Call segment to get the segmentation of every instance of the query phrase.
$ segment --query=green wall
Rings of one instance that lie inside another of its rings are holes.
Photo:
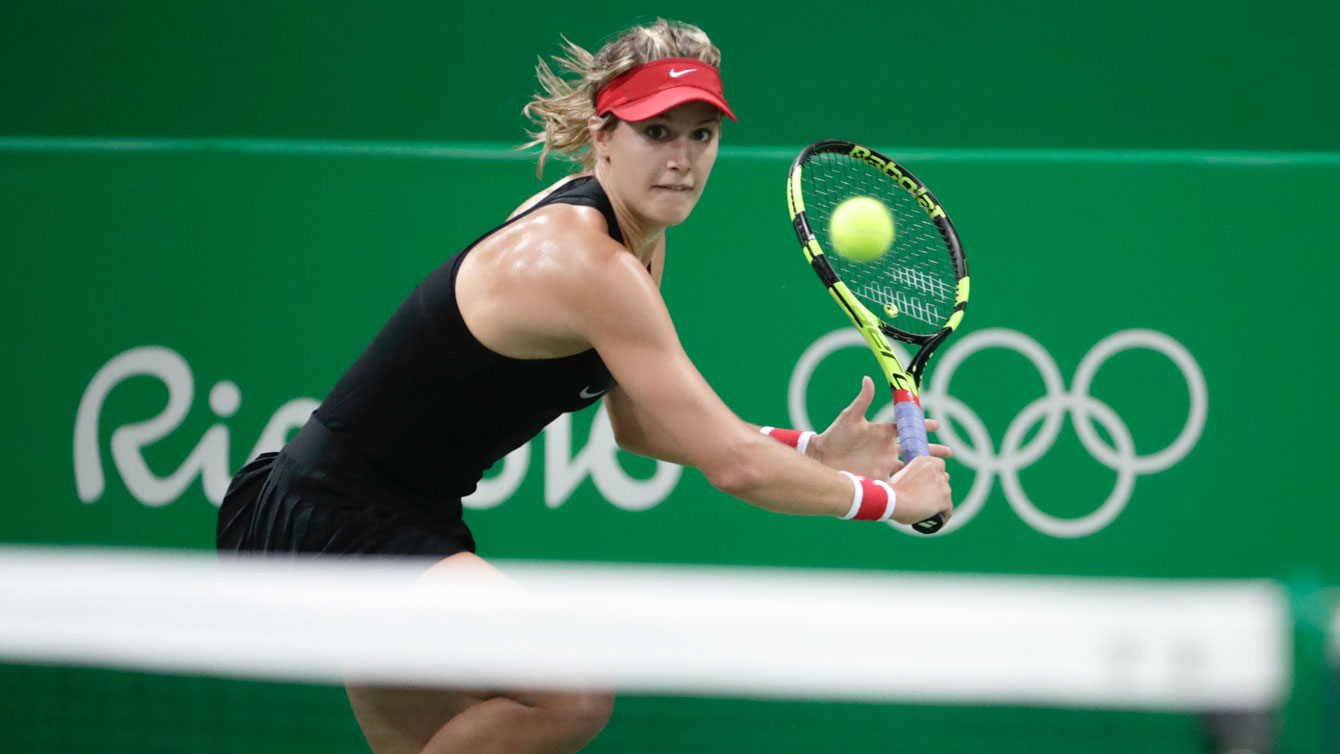
[[[1337,316],[1334,210],[1340,191],[1337,13],[1332,3],[854,2],[823,18],[814,5],[768,4],[768,15],[722,2],[607,6],[428,4],[57,2],[0,8],[0,250],[7,265],[0,297],[4,497],[0,542],[210,548],[219,487],[263,439],[275,444],[328,389],[420,278],[540,187],[528,157],[515,153],[535,55],[555,51],[560,32],[589,47],[628,22],[662,13],[702,24],[724,50],[728,94],[738,114],[707,193],[689,223],[672,231],[665,294],[688,350],[720,395],[747,420],[784,425],[826,422],[876,369],[862,348],[842,348],[850,329],[806,267],[783,211],[781,177],[802,144],[830,136],[864,140],[904,159],[949,207],[963,236],[975,282],[965,327],[936,359],[927,406],[955,429],[956,528],[937,538],[914,537],[889,527],[766,515],[713,491],[698,474],[611,452],[591,412],[554,426],[504,465],[468,518],[486,556],[1105,576],[1286,578],[1302,572],[1340,583],[1329,430],[1340,406],[1329,380],[1340,351],[1327,329]],[[361,749],[339,691],[11,667],[0,668],[0,719],[0,748],[49,752],[95,743],[111,750],[237,750]],[[1198,724],[1187,717],[954,710],[626,699],[596,750],[877,751],[896,740],[917,751],[1043,750],[1197,750]],[[1087,393],[1074,389],[1082,365],[1097,366]],[[1066,738],[1095,728],[1105,742]]]
[[[774,517],[714,492],[694,470],[677,477],[644,459],[616,459],[587,414],[558,423],[509,464],[511,499],[468,515],[485,553],[492,556],[1143,576],[1284,576],[1308,566],[1340,579],[1322,417],[1337,415],[1337,398],[1320,375],[1340,360],[1334,340],[1305,329],[1337,314],[1329,214],[1340,189],[1340,161],[1233,161],[1192,157],[999,154],[906,155],[955,215],[976,283],[965,326],[931,367],[929,411],[948,411],[960,456],[953,469],[961,526],[941,538],[912,537],[884,526]],[[242,464],[281,409],[297,398],[320,399],[418,280],[539,187],[530,162],[503,147],[460,158],[219,143],[78,146],[0,151],[0,186],[11,202],[0,224],[18,284],[3,299],[8,370],[5,397],[12,447],[4,456],[12,493],[0,535],[9,540],[208,547],[213,510],[230,470]],[[863,348],[838,348],[810,370],[800,365],[833,331],[852,334],[805,264],[786,219],[781,188],[790,149],[724,154],[695,216],[672,232],[664,292],[689,352],[727,403],[748,420],[776,425],[827,424],[875,365]],[[117,460],[117,432],[150,420],[164,425]],[[1033,426],[1040,397],[1054,410],[1054,433]],[[112,379],[125,358],[157,375]],[[788,405],[789,385],[809,373],[799,406]],[[1085,359],[1095,370],[1087,393],[1075,387]],[[1077,410],[1097,434],[1087,440],[1075,431]],[[956,403],[935,396],[938,378]]]
[[[1124,426],[1142,458],[1161,453],[1188,425],[1188,380],[1204,379],[1207,413],[1185,453],[1161,470],[1143,473],[1128,458],[1117,464],[1135,479],[1118,516],[1085,537],[1058,537],[1024,521],[997,473],[967,524],[934,539],[907,535],[885,526],[764,514],[713,491],[696,472],[685,471],[661,501],[644,510],[608,500],[622,477],[654,478],[650,462],[591,451],[590,412],[535,440],[515,494],[495,507],[467,512],[484,554],[494,557],[814,566],[890,570],[1166,577],[1284,577],[1310,569],[1332,584],[1339,580],[1328,437],[1338,400],[1324,376],[1340,361],[1340,349],[1321,327],[1338,316],[1329,213],[1340,186],[1340,160],[1237,160],[1163,155],[967,153],[904,154],[952,210],[971,258],[975,293],[963,330],[938,358],[931,379],[952,371],[948,393],[978,415],[988,440],[978,444],[963,414],[952,481],[961,506],[988,470],[1005,471],[1004,440],[1038,397],[1066,403],[1085,357],[1112,334],[1146,329],[1175,340],[1191,366],[1136,348],[1107,358],[1092,381],[1090,413],[1111,422],[1098,441],[1119,449]],[[217,142],[0,143],[0,227],[10,271],[0,304],[6,365],[4,477],[9,480],[0,541],[209,548],[215,508],[190,458],[222,473],[241,464],[269,423],[296,399],[320,398],[419,278],[537,187],[530,164],[503,148],[462,157]],[[835,332],[851,330],[803,262],[781,204],[788,150],[733,151],[722,158],[694,218],[673,233],[664,291],[689,352],[728,403],[754,422],[796,424],[787,392],[804,354]],[[904,750],[925,752],[1060,751],[1206,751],[1200,722],[1186,714],[784,703],[643,697],[624,699],[592,752],[750,751],[819,752]],[[0,749],[63,752],[93,743],[108,751],[364,751],[340,689],[116,672],[0,666]],[[1072,409],[1050,442],[1020,424],[1023,445],[1042,441],[1036,461],[1017,470],[1026,497],[1057,520],[1089,517],[1119,487],[1120,473],[1102,465],[1078,438]],[[803,408],[821,422],[845,404],[874,362],[859,346],[832,353],[813,369]],[[185,410],[141,450],[152,482],[187,470],[166,499],[114,457],[118,433],[165,414],[172,385]],[[171,350],[189,379],[171,373],[174,358],[152,360],[164,373],[97,385],[124,356]],[[81,500],[74,463],[80,456],[101,461],[101,493]],[[1063,387],[1050,391],[1024,356],[1033,340],[1056,365]],[[81,404],[98,429],[80,443]],[[1023,345],[1023,350],[976,348],[988,338]]]
[[[830,6],[786,0],[759,5],[690,0],[675,3],[429,2],[321,2],[310,0],[209,2],[48,0],[42,3],[9,3],[0,15],[0,133],[123,136],[250,136],[295,138],[512,142],[521,138],[519,111],[534,88],[535,55],[556,53],[560,33],[591,49],[629,23],[665,15],[704,26],[723,50],[728,96],[742,121],[728,130],[728,139],[743,144],[801,144],[831,136],[915,146],[1091,147],[1334,150],[1340,110],[1333,83],[1340,66],[1340,12],[1334,3],[1310,0],[1117,2],[951,0],[929,3],[859,0]]]

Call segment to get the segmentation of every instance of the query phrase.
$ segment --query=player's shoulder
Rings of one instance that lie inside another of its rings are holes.
[[[514,221],[509,227],[510,235],[521,247],[529,249],[542,257],[560,259],[569,267],[591,264],[604,264],[620,260],[628,254],[626,248],[612,237],[606,216],[598,209],[585,205],[557,202],[541,207]]]
[[[626,287],[633,283],[635,278],[647,274],[638,264],[636,256],[621,243],[609,235],[607,222],[598,209],[577,205],[552,205],[557,210],[550,215],[555,227],[548,237],[548,248],[544,256],[556,263],[558,274],[581,290],[583,296],[600,296],[606,287]]]
[[[619,290],[636,287],[636,257],[621,244],[610,237],[604,216],[594,208],[555,202],[540,208],[513,222],[479,247],[469,260],[496,293],[530,302],[543,301],[558,309],[569,307],[580,308],[592,303],[591,299],[607,298]],[[462,274],[468,276],[472,273],[463,266]]]

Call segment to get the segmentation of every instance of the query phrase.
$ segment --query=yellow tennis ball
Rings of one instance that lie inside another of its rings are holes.
[[[871,197],[857,196],[846,200],[839,204],[832,214],[830,221],[830,237],[835,251],[847,258],[864,263],[874,261],[890,249],[895,239],[895,225],[892,213],[879,201]]]

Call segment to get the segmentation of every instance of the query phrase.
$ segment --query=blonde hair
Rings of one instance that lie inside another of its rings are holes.
[[[720,68],[720,52],[703,31],[694,25],[658,18],[654,23],[630,28],[620,33],[593,54],[563,37],[564,55],[553,57],[554,63],[573,77],[567,78],[557,73],[541,57],[536,68],[538,81],[544,91],[535,95],[521,112],[540,127],[527,133],[533,138],[521,148],[542,145],[536,175],[541,177],[546,159],[552,151],[573,162],[580,162],[582,171],[594,169],[595,156],[590,147],[589,119],[595,115],[596,94],[609,82],[637,66],[659,59],[677,57],[696,59]],[[617,117],[610,113],[604,116],[600,129],[614,128],[618,121]]]

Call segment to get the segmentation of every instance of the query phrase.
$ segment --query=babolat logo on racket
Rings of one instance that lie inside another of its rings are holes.
[[[892,160],[886,160],[875,154],[867,148],[856,145],[849,154],[851,158],[861,160],[890,176],[917,199],[921,206],[926,209],[933,219],[946,217],[946,213],[939,204],[932,200],[925,187],[907,175]]]

